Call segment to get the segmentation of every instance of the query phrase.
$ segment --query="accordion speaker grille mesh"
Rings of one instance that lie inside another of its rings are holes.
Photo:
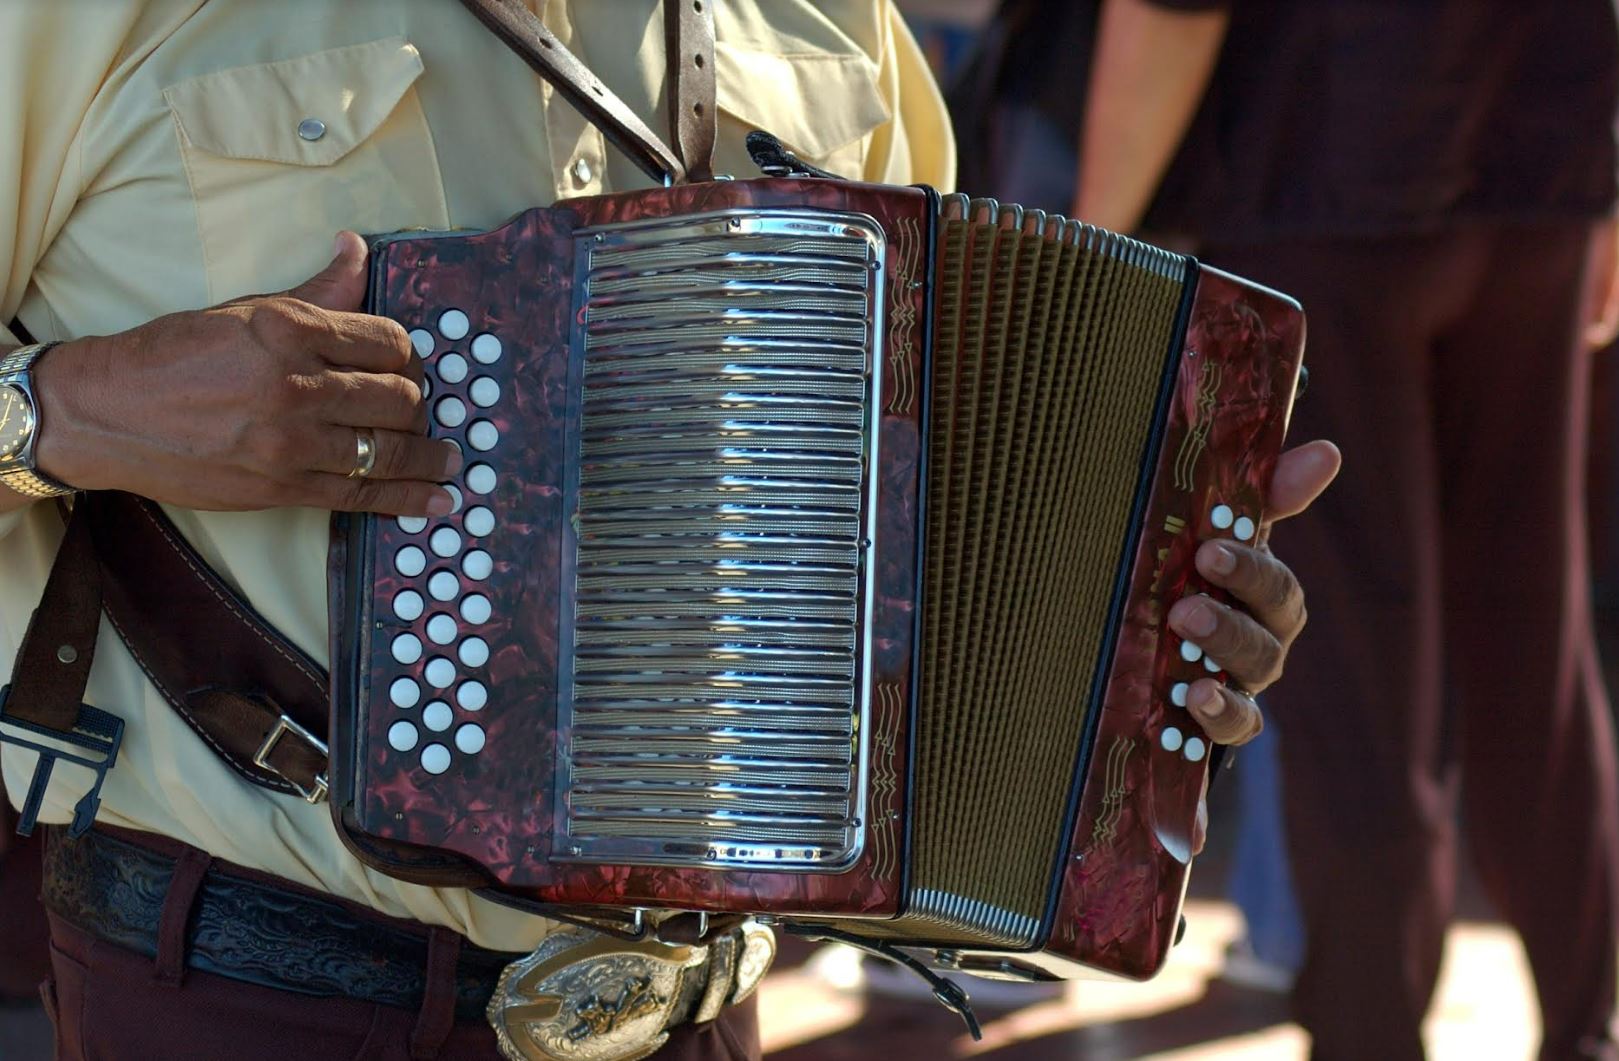
[[[1088,226],[1067,223],[1058,239],[976,202],[970,219],[943,219],[933,374],[924,584],[924,622],[909,907],[905,917],[887,927],[897,936],[952,942],[1030,945],[1042,919],[1063,841],[1064,810],[1109,615],[1114,581],[1127,545],[1135,489],[1152,426],[1184,284],[1185,260]]]
[[[868,362],[880,299],[881,232],[821,215],[786,223],[756,214],[608,228],[589,243],[584,305],[571,699],[563,744],[565,831],[574,858],[705,866],[740,864],[832,869],[857,853],[862,691],[859,645],[862,623],[870,390]]]

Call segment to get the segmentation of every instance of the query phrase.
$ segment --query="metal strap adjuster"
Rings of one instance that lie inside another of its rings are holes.
[[[282,738],[290,734],[315,749],[323,760],[330,758],[328,746],[309,731],[286,715],[282,714],[253,757],[252,764],[286,780],[309,804],[319,804],[326,799],[329,791],[327,774],[317,772],[313,788],[307,788],[296,780],[272,765],[269,760]]]

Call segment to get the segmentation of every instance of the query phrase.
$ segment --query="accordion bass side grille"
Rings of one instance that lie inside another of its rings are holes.
[[[571,681],[565,682],[558,757],[560,857],[591,861],[835,871],[858,857],[867,690],[863,667],[871,502],[865,470],[874,459],[877,374],[869,371],[880,318],[884,240],[874,221],[854,215],[756,210],[609,226],[580,233],[574,344],[580,396],[577,478],[570,486],[576,545],[562,659],[572,650]]]

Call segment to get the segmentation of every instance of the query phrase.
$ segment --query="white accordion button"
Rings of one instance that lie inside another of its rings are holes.
[[[422,550],[415,546],[407,546],[397,551],[395,559],[395,566],[398,573],[404,576],[413,578],[422,574],[426,566],[426,557]]]
[[[461,604],[460,613],[464,621],[475,626],[488,622],[492,614],[492,606],[488,598],[480,594],[473,594],[466,597]]]
[[[461,538],[458,532],[450,527],[441,527],[434,531],[429,540],[430,547],[435,555],[444,558],[452,557],[460,551],[461,545]]]
[[[456,639],[458,633],[458,629],[454,619],[449,615],[440,613],[435,615],[428,621],[426,629],[429,640],[438,645],[448,645]]]
[[[391,645],[391,652],[394,659],[399,663],[407,666],[412,665],[421,659],[423,648],[421,641],[413,634],[406,633],[396,636]]]
[[[1170,700],[1177,707],[1186,708],[1189,691],[1189,684],[1185,682],[1177,682],[1172,687],[1170,691]]]
[[[1183,753],[1188,761],[1196,763],[1203,759],[1207,750],[1205,742],[1197,737],[1191,737],[1184,742]]]
[[[479,550],[472,550],[466,554],[463,563],[463,571],[466,576],[474,580],[482,581],[488,578],[492,572],[492,559],[489,553]]]
[[[1211,512],[1211,522],[1216,529],[1224,530],[1231,527],[1235,517],[1233,510],[1228,505],[1220,504],[1214,507]]]
[[[415,707],[420,699],[420,689],[415,681],[407,677],[399,677],[390,685],[390,700],[397,707],[401,709],[409,709]]]
[[[1210,657],[1205,656],[1203,662],[1205,669],[1211,673],[1218,673],[1223,667]]]
[[[1233,528],[1233,533],[1237,539],[1244,541],[1252,539],[1256,531],[1255,523],[1251,518],[1244,516],[1236,519]]]
[[[502,352],[502,345],[499,339],[491,333],[484,333],[477,336],[473,341],[470,348],[473,358],[480,363],[486,365],[492,364],[500,359]]]
[[[447,602],[455,598],[460,588],[459,580],[450,571],[438,571],[430,577],[428,584],[429,593],[436,601]]]
[[[460,488],[455,485],[450,483],[442,484],[442,488],[446,490],[450,495],[452,499],[452,503],[451,514],[459,513],[463,507],[464,497]]]
[[[485,507],[479,506],[468,510],[464,518],[463,527],[468,534],[474,537],[484,537],[492,533],[495,523],[493,511]]]
[[[455,676],[454,664],[448,658],[436,657],[429,661],[424,670],[424,675],[429,685],[437,689],[446,689],[454,682]]]
[[[413,749],[418,741],[418,730],[410,721],[399,720],[392,724],[388,731],[387,738],[390,745],[394,750],[401,752],[407,752]]]
[[[469,668],[481,668],[488,662],[490,651],[487,642],[480,638],[472,637],[463,641],[459,648],[459,658],[462,664]]]
[[[438,329],[440,334],[453,341],[459,340],[465,337],[470,329],[470,323],[466,314],[458,309],[449,309],[440,316],[438,323]]]
[[[429,521],[424,517],[412,517],[402,516],[397,519],[398,526],[407,534],[418,534],[427,527]]]
[[[430,399],[433,393],[432,380],[430,376],[424,375],[423,379],[420,385],[420,392],[424,401]]]
[[[1180,654],[1183,659],[1188,662],[1196,662],[1202,658],[1203,653],[1201,648],[1193,642],[1187,641],[1182,641],[1180,648]]]
[[[465,421],[467,416],[466,406],[460,399],[453,396],[449,396],[439,400],[435,406],[435,418],[441,426],[452,429],[460,427]]]
[[[469,681],[462,684],[457,691],[456,697],[458,705],[463,709],[470,712],[481,711],[487,705],[487,690],[481,683],[474,681]]]
[[[430,730],[436,732],[445,732],[453,722],[453,711],[449,705],[442,701],[434,701],[424,708],[421,715],[423,725]]]
[[[455,353],[448,353],[442,356],[437,365],[437,376],[444,383],[454,385],[461,383],[467,376],[469,372],[469,366],[464,357]]]
[[[413,622],[423,614],[425,603],[421,595],[413,590],[404,590],[396,595],[393,602],[393,609],[396,617],[405,622]]]
[[[456,731],[455,738],[456,747],[462,752],[469,755],[476,755],[484,748],[486,741],[485,732],[481,726],[469,723],[462,726]]]
[[[435,348],[435,341],[431,333],[421,328],[411,330],[408,334],[415,351],[420,358],[425,359],[431,356]]]
[[[472,449],[482,452],[486,452],[494,448],[499,440],[499,431],[492,422],[485,420],[480,420],[473,423],[468,431],[467,440]]]
[[[451,753],[444,745],[435,743],[429,745],[422,750],[420,760],[423,769],[430,774],[435,775],[443,774],[449,767],[451,762]]]
[[[1176,727],[1167,727],[1161,732],[1160,743],[1164,750],[1174,752],[1181,749],[1183,741],[1183,733]]]
[[[489,377],[480,377],[473,382],[469,390],[469,395],[474,404],[482,408],[490,408],[498,402],[500,395],[500,388],[498,382]]]
[[[487,495],[495,489],[496,481],[496,476],[493,468],[486,464],[478,463],[468,468],[465,481],[467,486],[474,494]]]

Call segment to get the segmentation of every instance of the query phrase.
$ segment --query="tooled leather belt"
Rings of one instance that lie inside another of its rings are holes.
[[[378,915],[370,915],[292,885],[282,887],[216,866],[207,869],[198,888],[185,938],[185,958],[188,968],[242,982],[308,996],[350,998],[414,1010],[421,1009],[428,985],[429,936]],[[94,938],[155,959],[166,897],[179,863],[176,858],[97,828],[74,840],[53,828],[46,851],[43,896],[47,909]],[[456,1020],[481,1022],[504,971],[521,956],[462,944],[454,975]],[[709,963],[681,970],[665,1027],[713,1015],[704,1004],[713,997]],[[735,997],[727,988],[723,1002]]]

